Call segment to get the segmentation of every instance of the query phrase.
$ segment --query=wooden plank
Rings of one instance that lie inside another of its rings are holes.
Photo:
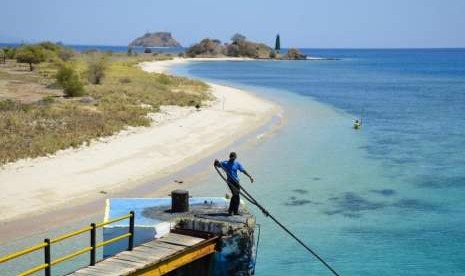
[[[72,274],[70,275],[96,275],[94,270],[91,270],[90,267],[85,267],[87,268],[80,269],[80,270],[75,272]]]
[[[161,261],[161,259],[165,258],[165,256],[170,256],[170,253],[168,252],[159,256],[155,256],[154,254],[147,254],[147,252],[140,252],[142,251],[136,252],[133,251],[129,253],[131,254],[125,254],[117,257],[120,258],[128,260],[136,261],[138,262],[138,266],[137,270],[142,269],[146,267],[151,266]]]
[[[154,250],[150,252],[149,251],[150,249],[145,250],[137,249],[139,250],[134,250],[130,252],[127,252],[127,254],[122,254],[125,256],[133,256],[142,258],[151,259],[154,257],[154,252],[155,254],[160,252],[162,255],[169,254],[169,252],[165,251],[163,252],[158,250]],[[153,253],[151,254],[146,254],[148,253]]]
[[[215,252],[216,243],[215,239],[202,245],[180,253],[174,256],[161,261],[138,271],[138,275],[151,276],[158,276],[163,275],[180,267]]]
[[[125,269],[121,267],[119,267],[113,266],[113,270],[109,270],[109,268],[112,266],[108,266],[104,268],[106,269],[98,270],[101,271],[101,275],[115,276],[128,275],[137,271],[137,269]]]
[[[101,270],[97,268],[94,266],[90,266],[88,267],[83,269],[78,272],[85,275],[99,276],[112,275],[114,275],[111,271]]]
[[[126,260],[123,260],[115,259],[115,257],[110,257],[112,258],[109,258],[103,261],[106,262],[114,263],[116,262],[121,264],[124,265],[136,267],[138,266],[138,263]]]
[[[133,252],[131,252],[132,254],[127,253],[129,252],[123,252],[114,257],[116,259],[118,259],[127,260],[140,263],[144,265],[152,262],[153,258],[146,256],[133,254]],[[122,254],[122,253],[126,253],[127,254]]]
[[[95,267],[104,270],[116,272],[117,275],[123,275],[128,274],[137,270],[137,268],[131,265],[127,265],[128,263],[122,264],[124,263],[112,262],[110,259],[108,262],[102,263],[104,262],[97,263]]]
[[[123,261],[117,260],[112,257],[104,260],[96,264],[96,266],[105,265],[109,264],[118,266],[125,267],[136,268],[138,264],[130,261]]]
[[[120,259],[125,259],[126,257],[130,257],[133,256],[133,257],[137,258],[137,255],[132,251],[124,251],[119,253],[113,257],[111,258]],[[137,259],[135,260],[130,260],[128,261],[139,262],[143,263],[145,262],[144,260],[140,260],[138,261]],[[138,259],[145,259],[149,257],[147,257],[142,257]],[[126,259],[127,260],[129,259]]]
[[[179,251],[174,251],[167,249],[159,249],[155,250],[153,249],[147,248],[145,249],[140,249],[136,250],[124,255],[124,257],[137,258],[144,260],[148,263],[152,264],[162,259],[175,255]]]
[[[214,252],[215,248],[215,241],[211,241],[197,248],[195,247],[205,239],[184,235],[174,233],[171,233],[159,239],[146,243],[134,248],[134,250],[121,252],[114,256],[97,263],[96,266],[84,268],[77,271],[69,275],[80,276],[97,276],[130,275],[134,273],[144,272],[151,275],[160,275],[166,273],[192,261]]]
[[[175,251],[177,252],[162,250],[156,250],[148,248],[147,249],[151,251],[144,251],[143,250],[144,254],[149,254],[151,255],[153,260],[151,263],[152,264],[163,260],[164,259],[169,258],[178,254],[180,253],[177,253],[182,251]]]
[[[138,269],[146,265],[138,262],[128,261],[130,260],[117,259],[113,257],[108,259],[107,258],[107,262],[113,264],[117,264],[128,267],[129,268],[137,270]]]
[[[71,273],[67,274],[67,276],[76,275],[76,276],[79,275],[79,276],[82,275],[88,275],[87,273],[83,272],[82,271],[86,268],[82,268],[78,270]]]
[[[179,251],[188,248],[188,246],[182,245],[176,245],[168,243],[167,243],[157,240],[140,245],[143,247],[148,247],[157,248],[161,247],[173,249]]]
[[[142,246],[139,248],[146,249],[150,249],[154,251],[158,251],[163,252],[167,251],[173,253],[179,252],[184,250],[188,247],[173,247],[169,246],[172,244],[163,244],[157,243],[159,244],[153,244],[149,246]]]
[[[175,239],[190,241],[195,241],[199,242],[205,240],[205,239],[197,237],[186,235],[174,233],[170,233],[166,235],[163,237],[177,238]]]
[[[174,254],[181,251],[179,250],[175,250],[167,248],[160,247],[158,248],[146,247],[142,246],[134,249],[134,252],[138,252],[144,254],[152,256],[158,256],[162,257],[168,255]]]
[[[204,240],[204,239],[188,236],[177,234],[171,233],[157,240],[165,243],[169,243],[177,245],[192,246],[197,244]]]
[[[93,272],[94,274],[92,275],[120,275],[118,269],[109,267],[94,266],[90,266],[87,268],[89,272]]]

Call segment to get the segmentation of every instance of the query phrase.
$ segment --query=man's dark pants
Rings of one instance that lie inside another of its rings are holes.
[[[230,189],[232,194],[232,199],[231,197],[228,213],[231,214],[238,214],[240,202],[240,197],[239,190],[240,192],[240,187],[238,182],[233,180],[228,180],[228,185]]]

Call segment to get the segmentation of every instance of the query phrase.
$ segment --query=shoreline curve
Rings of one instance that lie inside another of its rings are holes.
[[[163,107],[161,117],[150,127],[130,129],[92,144],[86,147],[61,151],[50,157],[42,157],[20,161],[8,165],[0,171],[0,183],[6,183],[5,191],[0,197],[0,207],[4,215],[0,220],[3,231],[0,232],[0,243],[8,241],[13,231],[17,237],[22,235],[14,230],[21,229],[23,235],[31,235],[27,221],[34,217],[33,222],[40,218],[45,218],[53,211],[56,217],[49,219],[51,224],[44,224],[50,227],[61,225],[65,222],[89,216],[88,212],[95,209],[100,201],[111,196],[136,195],[138,187],[153,181],[174,177],[176,173],[199,162],[209,156],[232,145],[241,138],[265,125],[281,112],[281,108],[272,102],[258,97],[249,92],[226,86],[207,82],[216,99],[198,113],[194,108]],[[166,73],[172,66],[189,61],[190,59],[173,59],[175,60],[145,62],[138,65],[145,71],[155,73]],[[167,187],[170,183],[166,182],[155,187],[160,190]],[[213,61],[226,59],[192,59]],[[36,229],[36,233],[47,229]]]

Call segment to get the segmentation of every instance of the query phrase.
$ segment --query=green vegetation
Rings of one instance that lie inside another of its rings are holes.
[[[24,63],[29,64],[30,71],[35,70],[33,65],[41,63],[45,61],[53,62],[66,61],[70,60],[74,55],[74,51],[66,48],[61,45],[50,42],[44,42],[39,44],[29,45],[30,44],[23,45],[18,48],[6,48],[2,49],[5,59],[15,59],[19,63]]]
[[[263,43],[261,43],[250,41],[244,35],[236,33],[231,38],[231,42],[223,44],[219,40],[215,39],[206,38],[188,48],[185,53],[186,57],[222,57],[226,56],[231,57],[244,57],[260,59],[280,59],[301,60],[306,59],[306,56],[297,49],[291,48],[285,56],[280,55],[281,46],[279,33],[276,37],[275,44],[275,48],[273,49]]]
[[[3,49],[3,50],[5,54],[6,59],[15,59],[16,53],[16,48],[7,47]]]
[[[0,49],[0,62],[1,64],[5,64],[6,62],[6,54],[4,50],[5,49]]]
[[[207,38],[196,44],[195,44],[186,50],[186,55],[190,57],[194,57],[198,56],[205,57],[214,57],[223,56],[238,57],[261,58],[270,58],[272,49],[266,45],[262,43],[258,43],[250,41],[243,35],[239,34],[234,34],[231,39],[231,43],[222,45],[220,40],[215,39],[211,39]]]
[[[38,45],[28,45],[20,47],[15,54],[17,62],[22,63],[28,63],[30,68],[30,71],[33,71],[33,64],[37,64],[46,60],[46,55],[43,48]]]
[[[197,106],[209,98],[208,86],[201,82],[163,74],[146,73],[136,66],[141,61],[171,58],[165,55],[141,55],[128,57],[126,53],[110,55],[94,51],[87,54],[73,54],[70,61],[64,62],[59,56],[62,50],[53,49],[53,45],[39,46],[45,52],[46,60],[38,65],[33,72],[19,71],[14,60],[7,60],[7,66],[0,67],[0,83],[7,83],[0,87],[0,94],[8,99],[0,100],[0,165],[24,158],[30,158],[52,154],[59,150],[90,143],[94,139],[114,134],[130,126],[148,126],[151,122],[149,113],[158,112],[161,105]],[[104,59],[106,63],[104,70],[105,78],[100,78],[99,84],[94,84],[87,79],[92,61]],[[27,82],[29,89],[27,93],[16,79],[21,79],[22,84]],[[16,91],[26,94],[18,98]],[[64,89],[51,89],[56,86]],[[84,93],[86,97],[78,97]]]
[[[272,49],[266,45],[262,43],[257,43],[249,41],[245,39],[241,40],[237,40],[227,46],[227,52],[229,53],[233,52],[235,56],[255,58],[269,58]]]
[[[65,96],[70,97],[78,97],[84,95],[84,88],[82,83],[78,74],[72,66],[68,64],[64,64],[58,71],[56,75],[57,84],[63,89]]]
[[[196,44],[193,45],[193,46],[186,50],[186,55],[189,57],[194,57],[203,55],[208,56],[215,56],[222,55],[224,51],[224,49],[222,45],[221,46],[221,41],[214,39],[205,38],[200,42]]]
[[[97,85],[101,84],[102,81],[105,76],[105,71],[107,67],[107,63],[104,57],[100,58],[89,62],[88,67],[88,79],[91,84],[95,84]]]

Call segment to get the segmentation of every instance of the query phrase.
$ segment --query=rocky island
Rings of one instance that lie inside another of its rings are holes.
[[[129,44],[129,47],[182,47],[180,43],[173,38],[171,33],[169,32],[158,32],[150,33],[148,32],[142,36],[137,38]]]
[[[231,37],[231,42],[222,43],[219,39],[214,39],[206,38],[186,49],[185,54],[188,57],[214,58],[229,57],[242,57],[256,59],[292,60],[307,60],[308,57],[295,48],[289,48],[285,54],[281,53],[279,34],[276,38],[276,44],[274,49],[261,42],[254,42],[249,40],[243,35],[237,33]]]

